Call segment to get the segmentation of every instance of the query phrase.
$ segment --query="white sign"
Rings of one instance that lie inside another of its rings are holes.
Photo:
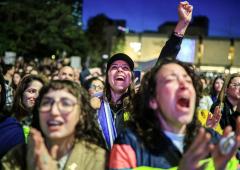
[[[16,53],[11,51],[6,51],[5,53],[4,60],[5,64],[15,64],[16,57]]]

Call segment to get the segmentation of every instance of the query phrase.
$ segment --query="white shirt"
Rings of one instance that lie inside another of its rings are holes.
[[[167,131],[164,131],[164,133],[169,139],[170,137],[170,139],[173,143],[178,149],[181,153],[183,153],[184,139],[185,135],[183,134],[178,134]]]

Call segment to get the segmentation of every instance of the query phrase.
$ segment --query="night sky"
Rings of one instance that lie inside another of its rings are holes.
[[[167,21],[178,21],[177,6],[179,1],[173,0],[83,0],[83,23],[86,29],[87,20],[91,17],[95,16],[100,13],[103,13],[110,18],[115,19],[125,19],[130,30],[134,31],[139,32],[146,30],[150,30],[157,31],[158,26],[163,23]],[[230,37],[236,38],[240,38],[240,0],[192,0],[188,1],[194,6],[193,16],[207,16],[209,19],[209,36]]]

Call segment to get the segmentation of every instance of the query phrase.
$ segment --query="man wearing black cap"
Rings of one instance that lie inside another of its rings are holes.
[[[119,53],[114,55],[108,60],[106,72],[106,78],[105,85],[104,94],[101,101],[100,107],[98,111],[98,119],[100,127],[108,149],[111,149],[114,141],[118,134],[123,130],[125,126],[125,122],[129,119],[129,112],[135,91],[134,86],[134,77],[133,75],[134,63],[131,58],[127,54]],[[192,17],[192,6],[188,2],[184,1],[179,3],[178,9],[179,21],[175,28],[173,33],[170,38],[166,43],[160,54],[159,58],[168,57],[176,57],[178,52],[179,52],[182,39],[189,24]]]

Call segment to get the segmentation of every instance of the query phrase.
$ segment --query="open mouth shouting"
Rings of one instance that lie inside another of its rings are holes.
[[[190,98],[186,96],[182,96],[178,98],[176,104],[176,106],[179,111],[183,111],[184,112],[189,110],[190,108]]]
[[[120,82],[124,82],[125,80],[125,76],[121,75],[117,75],[115,78],[115,81]]]

